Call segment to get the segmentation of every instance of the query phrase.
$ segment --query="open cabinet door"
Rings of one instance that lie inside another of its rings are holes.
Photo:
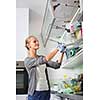
[[[45,47],[48,39],[51,32],[51,30],[55,21],[55,19],[53,15],[52,8],[50,2],[50,0],[47,0],[46,8],[44,16],[43,23],[42,27],[41,32],[42,41],[44,46]]]

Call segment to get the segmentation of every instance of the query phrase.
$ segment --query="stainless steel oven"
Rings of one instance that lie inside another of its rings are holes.
[[[27,94],[28,88],[28,74],[24,66],[24,62],[22,61],[16,61],[16,93],[17,95],[21,94],[19,95],[26,94]]]

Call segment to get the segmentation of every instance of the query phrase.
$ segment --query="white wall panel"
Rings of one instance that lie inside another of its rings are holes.
[[[19,60],[24,60],[24,59],[27,54],[26,55],[27,51],[26,53],[25,42],[25,38],[28,36],[29,32],[29,9],[27,8],[16,8],[16,58],[17,62]]]

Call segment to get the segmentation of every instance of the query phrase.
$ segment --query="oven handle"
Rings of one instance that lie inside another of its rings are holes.
[[[16,71],[24,71],[24,69],[16,69]]]

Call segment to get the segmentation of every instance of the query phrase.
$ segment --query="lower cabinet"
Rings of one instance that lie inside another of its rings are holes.
[[[51,99],[49,100],[83,100],[83,96],[81,95],[72,95],[74,94],[70,95],[65,94],[67,95],[61,94],[54,93],[56,94],[51,94]]]
[[[51,94],[51,96],[50,100],[61,100],[60,97],[56,96],[56,94]]]
[[[16,95],[16,100],[28,100],[27,95]]]

